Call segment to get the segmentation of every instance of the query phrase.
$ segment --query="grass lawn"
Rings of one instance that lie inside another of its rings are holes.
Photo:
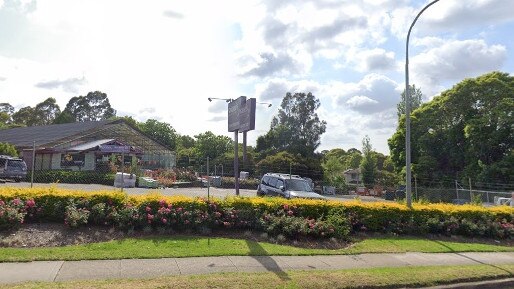
[[[0,262],[28,261],[41,260],[73,260],[116,259],[146,258],[181,257],[206,256],[247,255],[315,255],[342,254],[378,253],[425,252],[435,253],[462,252],[495,252],[514,251],[513,247],[500,246],[476,243],[464,243],[423,239],[411,237],[392,237],[368,238],[357,242],[347,248],[334,250],[324,249],[308,249],[262,242],[216,237],[217,238],[174,236],[161,236],[157,237],[137,238],[128,238],[121,240],[98,243],[60,247],[22,248],[0,248]]]
[[[14,288],[18,289],[31,288],[105,288],[113,289],[122,288],[253,288],[307,288],[311,289],[336,288],[388,288],[430,286],[444,284],[483,280],[507,278],[514,276],[514,265],[491,266],[485,265],[474,265],[470,266],[450,266],[394,268],[359,269],[343,270],[267,272],[263,273],[229,273],[189,276],[173,276],[150,279],[133,279],[57,282],[32,282],[16,285],[0,285],[0,288]]]

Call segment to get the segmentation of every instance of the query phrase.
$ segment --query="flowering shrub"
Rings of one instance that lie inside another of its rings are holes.
[[[210,200],[180,196],[164,196],[156,193],[145,195],[129,196],[119,192],[86,192],[63,190],[52,188],[0,188],[0,197],[3,201],[0,206],[0,228],[22,223],[32,215],[32,221],[64,221],[72,227],[89,223],[115,226],[126,229],[155,229],[196,230],[221,228],[247,230],[260,230],[272,235],[282,235],[295,238],[303,236],[322,237],[332,236],[342,238],[353,232],[385,232],[400,234],[438,234],[491,237],[498,238],[514,238],[514,209],[506,206],[491,208],[468,205],[460,206],[445,204],[415,204],[411,210],[404,205],[395,203],[371,203],[304,200],[300,199],[288,200],[277,198],[228,198],[223,200],[215,199]]]
[[[7,229],[15,227],[23,223],[25,215],[27,214],[26,207],[24,204],[24,202],[19,199],[14,199],[10,201],[6,202],[0,199],[0,229]],[[29,200],[29,201],[33,203],[33,200]]]
[[[84,225],[88,223],[89,214],[90,214],[89,210],[88,210],[84,208],[77,208],[76,204],[72,203],[66,207],[64,219],[64,223],[68,226],[72,228],[76,228],[80,226],[80,225]]]

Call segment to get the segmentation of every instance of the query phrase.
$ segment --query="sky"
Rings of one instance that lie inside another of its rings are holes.
[[[127,115],[141,121],[151,118],[170,123],[179,133],[192,136],[210,130],[217,134],[232,136],[227,130],[227,104],[222,101],[208,102],[209,97],[234,99],[243,95],[273,106],[257,105],[255,131],[248,132],[248,144],[254,145],[257,137],[266,133],[286,92],[311,92],[322,102],[317,114],[328,123],[326,133],[322,135],[319,150],[338,148],[361,148],[363,136],[368,135],[375,150],[388,154],[387,140],[395,132],[397,125],[396,105],[405,86],[405,41],[408,28],[415,16],[429,1],[390,0],[296,0],[226,0],[154,1],[0,0],[0,102],[8,102],[18,109],[28,105],[33,106],[49,97],[55,97],[62,110],[70,98],[98,90],[106,93],[119,116]],[[514,73],[514,0],[440,0],[420,16],[412,32],[409,47],[410,83],[420,87],[427,101],[467,77],[475,77],[494,70]]]

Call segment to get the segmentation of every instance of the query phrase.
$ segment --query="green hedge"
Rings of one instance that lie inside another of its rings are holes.
[[[215,199],[209,200],[177,196],[172,197],[155,194],[139,196],[129,196],[119,192],[89,192],[71,191],[52,188],[0,188],[0,198],[4,203],[4,210],[8,209],[13,213],[8,204],[15,200],[25,202],[34,200],[37,212],[32,219],[39,221],[66,221],[70,226],[83,221],[126,228],[140,229],[149,226],[156,228],[162,227],[176,230],[187,229],[191,230],[222,227],[265,231],[271,234],[283,234],[290,237],[301,236],[343,236],[347,230],[351,232],[385,232],[399,234],[434,234],[459,235],[514,239],[514,209],[506,206],[490,208],[468,205],[461,206],[446,204],[415,204],[412,210],[400,203],[374,203],[323,201],[296,199],[290,200],[279,198],[228,198],[223,200]]]
[[[92,171],[77,171],[55,170],[47,170],[43,171],[34,171],[34,182],[41,183],[58,183],[81,184],[95,184],[108,185],[112,186],[114,183],[114,174],[108,173],[104,173]],[[27,181],[30,181],[30,172],[27,176]]]

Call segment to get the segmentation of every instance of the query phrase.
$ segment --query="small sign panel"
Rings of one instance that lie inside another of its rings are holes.
[[[249,131],[255,129],[255,121],[256,99],[252,98],[247,100],[245,96],[242,96],[237,99],[229,103],[228,108],[228,132],[241,131],[239,132]]]

